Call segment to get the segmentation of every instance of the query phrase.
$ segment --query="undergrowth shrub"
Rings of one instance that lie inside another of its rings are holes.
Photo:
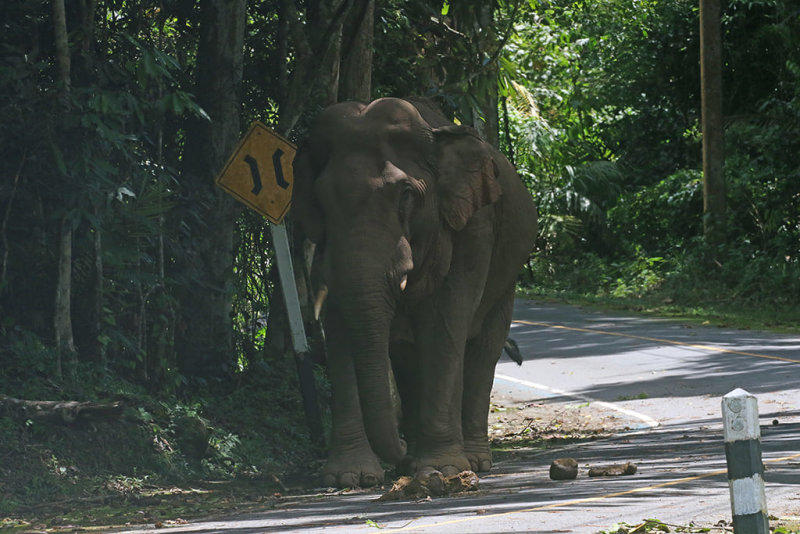
[[[662,256],[677,248],[681,248],[694,236],[702,234],[702,174],[700,170],[689,169],[676,172],[657,183],[622,195],[609,213],[609,225],[613,233],[635,253],[629,256],[638,257],[640,251],[655,256]]]

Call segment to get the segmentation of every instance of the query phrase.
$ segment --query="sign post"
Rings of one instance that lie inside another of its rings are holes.
[[[266,217],[269,221],[276,253],[276,259],[289,322],[301,389],[307,421],[312,435],[312,441],[317,442],[322,439],[321,417],[317,403],[312,364],[298,297],[287,233],[283,220],[290,208],[293,185],[292,163],[297,149],[294,145],[259,122],[255,122],[239,144],[216,180],[217,185],[241,202]]]

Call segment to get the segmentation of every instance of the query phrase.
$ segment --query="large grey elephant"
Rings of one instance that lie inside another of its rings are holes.
[[[293,215],[321,253],[321,271],[328,296],[323,320],[333,392],[331,449],[323,475],[325,484],[338,487],[369,486],[381,483],[385,474],[378,458],[421,476],[437,470],[448,476],[463,470],[486,471],[492,466],[487,436],[488,411],[495,366],[509,331],[517,274],[531,251],[537,231],[537,211],[525,186],[504,156],[480,138],[473,129],[451,123],[429,102],[383,98],[368,104],[347,102],[324,109],[299,149],[294,162]],[[392,401],[390,373],[394,372],[403,412],[399,422]]]

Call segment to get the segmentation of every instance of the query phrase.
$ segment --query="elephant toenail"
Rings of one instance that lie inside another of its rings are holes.
[[[361,475],[361,487],[370,487],[378,485],[379,481],[377,476],[371,473],[366,473]]]
[[[359,477],[354,473],[349,472],[340,474],[339,479],[339,487],[349,487],[351,488],[359,486]]]
[[[446,477],[457,475],[461,470],[454,466],[450,465],[446,466],[444,466],[441,470],[442,474]]]

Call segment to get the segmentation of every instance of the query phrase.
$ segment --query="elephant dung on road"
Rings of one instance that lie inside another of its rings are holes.
[[[350,102],[333,105],[321,112],[294,160],[293,214],[308,238],[317,244],[327,299],[323,320],[333,394],[331,450],[322,476],[327,485],[344,487],[381,484],[384,474],[379,458],[419,477],[437,471],[447,476],[466,470],[487,471],[492,463],[487,437],[488,408],[495,367],[509,331],[517,273],[530,254],[537,231],[536,210],[529,193],[506,158],[467,127],[454,125],[428,102],[385,98],[366,104]],[[390,392],[390,372],[394,373],[402,405],[401,422],[395,415]]]

